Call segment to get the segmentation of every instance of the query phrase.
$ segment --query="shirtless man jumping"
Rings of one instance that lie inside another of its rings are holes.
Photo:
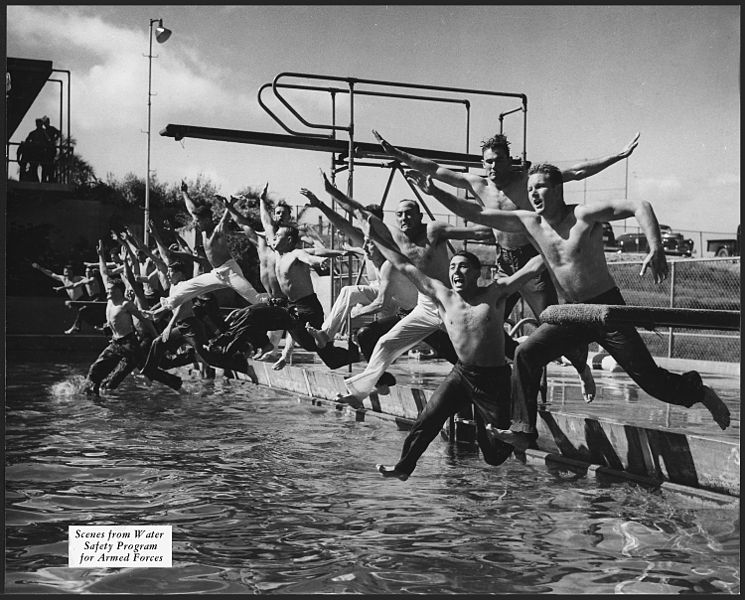
[[[624,300],[608,269],[602,243],[602,222],[635,216],[648,241],[650,250],[643,262],[640,276],[650,269],[656,284],[667,278],[668,268],[655,213],[648,202],[625,199],[601,201],[588,205],[567,205],[563,198],[563,173],[554,165],[536,164],[528,171],[527,192],[533,209],[508,211],[481,207],[479,203],[457,198],[447,193],[433,195],[450,210],[470,221],[511,232],[520,232],[529,236],[539,248],[554,283],[568,303],[624,305]],[[543,323],[515,351],[512,402],[512,424],[509,430],[495,429],[496,436],[520,449],[528,448],[536,440],[537,397],[541,373],[544,366],[574,346],[597,342],[608,351],[638,385],[652,396],[666,403],[688,407],[700,402],[710,411],[716,423],[723,429],[730,425],[729,409],[712,389],[704,385],[698,372],[692,371],[679,375],[658,367],[634,326],[580,325],[560,325]]]
[[[400,459],[394,467],[376,465],[379,472],[385,477],[395,477],[404,481],[410,476],[422,454],[439,433],[450,416],[474,406],[478,443],[487,464],[501,465],[512,452],[513,448],[488,434],[487,427],[505,427],[509,421],[510,407],[510,366],[505,362],[504,321],[505,300],[528,279],[544,268],[540,257],[535,257],[511,277],[497,279],[485,288],[477,285],[482,270],[478,257],[468,252],[456,252],[449,261],[449,285],[426,275],[402,254],[386,244],[380,234],[382,223],[370,221],[369,234],[385,257],[414,283],[422,294],[432,299],[441,316],[459,359],[451,371],[430,398],[405,439]]]
[[[526,192],[527,171],[513,168],[509,152],[509,142],[504,135],[498,134],[482,143],[482,164],[487,173],[486,177],[468,173],[459,173],[443,167],[430,160],[421,158],[402,151],[388,143],[377,131],[373,130],[373,134],[389,155],[423,174],[471,193],[482,206],[504,210],[531,209]],[[538,253],[524,232],[507,232],[495,229],[494,234],[497,241],[497,277],[504,277],[512,274]],[[536,317],[549,305],[558,303],[558,296],[548,274],[545,270],[525,282],[524,286],[508,299],[504,314],[509,315],[521,295],[528,304]],[[576,165],[562,171],[563,181],[578,181],[591,176],[630,155],[638,144],[639,133],[620,153]],[[585,402],[593,401],[596,388],[591,370],[587,364],[587,348],[567,349],[569,359],[579,374]],[[514,355],[514,342],[508,338],[507,356]]]
[[[122,280],[108,278],[103,243],[100,239],[97,248],[100,264],[100,270],[106,291],[107,302],[106,309],[106,323],[112,332],[111,341],[91,365],[88,371],[85,392],[97,396],[102,382],[110,373],[115,372],[107,384],[108,389],[114,389],[137,365],[141,360],[139,341],[136,335],[133,320],[133,316],[144,321],[145,317],[133,303],[125,298],[125,286]]]
[[[201,232],[204,249],[212,267],[211,271],[179,283],[167,298],[161,299],[161,306],[172,310],[184,302],[213,290],[229,287],[234,290],[251,304],[260,301],[260,296],[244,275],[240,267],[230,254],[224,234],[224,226],[231,213],[226,210],[217,224],[213,222],[210,206],[203,204],[197,206],[189,196],[187,184],[182,181],[181,192],[187,209],[196,221]]]
[[[397,227],[389,233],[390,245],[395,246],[423,273],[444,283],[448,282],[449,259],[447,240],[483,240],[491,238],[492,232],[486,227],[456,227],[444,222],[434,221],[425,224],[419,205],[415,200],[405,199],[400,201],[396,211]],[[360,409],[364,400],[375,388],[376,382],[394,360],[415,346],[433,332],[444,327],[441,317],[433,300],[419,291],[417,306],[389,331],[379,339],[364,371],[345,380],[349,393],[338,400]],[[346,198],[346,202],[353,202],[351,209],[381,223],[377,218],[351,198]]]

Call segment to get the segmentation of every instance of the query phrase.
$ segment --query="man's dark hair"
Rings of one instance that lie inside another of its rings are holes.
[[[474,254],[465,250],[461,250],[454,253],[450,260],[452,261],[452,259],[459,256],[464,257],[471,266],[480,271],[482,266],[478,257]]]
[[[291,205],[288,205],[284,199],[281,199],[277,201],[277,202],[274,206],[274,210],[278,209],[276,208],[281,208],[287,211],[288,216],[292,216],[292,210],[290,206]]]
[[[406,202],[410,203],[414,205],[420,214],[422,212],[418,202],[414,199],[404,198],[399,201],[399,204]]]
[[[547,163],[539,163],[531,166],[528,171],[528,176],[538,173],[544,174],[548,176],[551,186],[562,186],[563,182],[563,177],[561,171],[554,165]]]
[[[384,217],[383,207],[379,204],[369,204],[363,207],[382,221]]]
[[[180,273],[186,277],[190,276],[189,275],[186,264],[181,261],[175,260],[168,263],[168,268],[173,271]]]
[[[122,293],[124,293],[126,289],[126,287],[122,279],[118,278],[114,278],[110,280],[110,284],[112,289],[117,288],[115,289],[120,289]]]
[[[507,139],[505,135],[501,134],[496,134],[481,143],[481,149],[482,155],[485,150],[489,149],[495,151],[502,148],[509,158],[510,154],[509,147],[510,143]]]
[[[68,269],[74,272],[74,268],[72,264],[70,263],[64,265],[63,270],[66,269]]]

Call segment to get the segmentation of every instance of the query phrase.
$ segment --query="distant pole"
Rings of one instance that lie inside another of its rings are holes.
[[[152,63],[152,58],[153,24],[157,22],[158,26],[156,29],[156,40],[162,44],[169,38],[172,32],[163,26],[163,22],[162,18],[149,20],[149,41],[148,64],[148,83],[147,106],[147,164],[145,182],[144,226],[143,233],[143,241],[146,247],[149,242],[149,233],[148,229],[150,218],[150,175],[151,171],[150,167],[151,153],[151,129]]]

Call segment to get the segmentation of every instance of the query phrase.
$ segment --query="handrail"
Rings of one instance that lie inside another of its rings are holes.
[[[505,92],[469,88],[398,82],[394,81],[334,76],[310,73],[282,72],[275,76],[271,86],[275,96],[300,123],[312,129],[329,129],[333,132],[339,131],[348,131],[352,136],[354,125],[351,121],[349,126],[334,125],[312,122],[302,116],[279,91],[280,88],[291,89],[314,89],[331,93],[343,92],[353,94],[361,94],[388,97],[395,97],[434,101],[463,102],[469,112],[467,125],[470,129],[470,101],[466,99],[461,100],[399,94],[392,92],[378,92],[356,89],[355,85],[362,84],[456,93],[518,98],[522,103],[521,107],[503,114],[522,111],[524,116],[523,121],[523,145],[522,160],[527,161],[527,96],[521,93]],[[289,77],[344,82],[349,86],[349,92],[338,88],[319,88],[315,86],[302,86],[280,83],[280,79]],[[332,137],[328,135],[314,133],[300,133],[290,128],[273,112],[266,106],[261,97],[263,91],[270,85],[266,84],[259,89],[259,104],[284,130],[293,135],[307,135],[311,137]],[[468,147],[469,139],[467,130],[466,143]]]
[[[370,90],[355,90],[355,94],[360,95],[407,99],[463,104],[467,109],[470,105],[470,101],[466,98],[454,98],[392,93],[382,92],[378,92]],[[260,105],[284,130],[293,135],[305,135],[311,137],[333,138],[333,133],[337,130],[349,130],[349,127],[337,126],[333,123],[329,125],[317,127],[327,128],[332,130],[332,134],[329,135],[299,132],[291,129],[284,123],[280,119],[264,102],[262,98],[263,91],[271,86],[274,90],[274,83],[266,83],[259,88],[258,97],[258,101]],[[315,86],[295,84],[278,84],[276,88],[293,89],[315,91],[324,91],[330,94],[343,93],[350,94],[349,90],[343,88]],[[519,108],[512,112],[520,110]]]

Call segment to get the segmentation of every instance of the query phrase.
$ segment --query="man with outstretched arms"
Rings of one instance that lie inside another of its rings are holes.
[[[365,285],[346,285],[339,290],[339,294],[329,312],[320,329],[316,329],[308,324],[308,330],[319,348],[323,348],[340,331],[353,309],[358,306],[362,307],[370,305],[377,299],[380,282],[379,263],[378,265],[366,255],[365,273],[369,282]],[[300,193],[308,199],[310,206],[318,209],[333,225],[347,236],[353,246],[361,247],[365,245],[364,235],[361,231],[346,219],[319,200],[317,196],[307,188],[301,188]],[[389,317],[392,313],[390,302],[386,305],[376,304],[376,312],[385,312]],[[384,210],[377,204],[365,207],[382,219]],[[324,172],[323,178],[327,188],[331,185]]]
[[[369,230],[371,237],[385,257],[414,283],[421,294],[431,299],[436,306],[454,346],[458,359],[452,370],[430,398],[405,439],[400,459],[394,467],[376,465],[383,477],[408,478],[431,441],[438,435],[448,418],[457,413],[468,409],[473,402],[477,432],[477,441],[487,463],[494,465],[502,464],[512,452],[512,448],[488,433],[486,426],[497,428],[504,427],[509,422],[510,368],[506,363],[503,332],[505,299],[528,278],[544,267],[540,257],[535,257],[514,275],[496,280],[486,287],[477,286],[482,269],[478,257],[466,251],[457,252],[451,257],[448,267],[448,283],[426,275],[402,254],[386,242],[383,223],[371,218]]]
[[[98,395],[101,384],[108,375],[115,373],[106,385],[110,389],[115,389],[128,374],[137,366],[141,358],[139,344],[133,321],[133,316],[144,321],[146,318],[134,304],[125,298],[125,285],[121,279],[113,279],[109,277],[104,254],[103,242],[99,240],[97,247],[100,273],[106,290],[107,303],[106,308],[106,323],[113,333],[110,342],[91,365],[87,374],[87,384],[85,390],[88,394]]]
[[[648,240],[650,250],[643,262],[640,275],[650,270],[656,284],[667,278],[668,268],[655,213],[648,202],[626,199],[599,201],[589,205],[566,205],[563,196],[563,180],[561,170],[546,163],[532,166],[528,172],[527,191],[533,210],[508,211],[486,208],[475,202],[459,199],[433,185],[435,198],[449,209],[465,219],[507,231],[527,233],[539,248],[554,283],[568,303],[621,305],[625,302],[607,266],[602,239],[602,222],[635,217]],[[496,430],[500,438],[521,449],[528,447],[536,439],[537,397],[542,367],[574,345],[597,342],[609,352],[635,382],[649,394],[665,403],[689,407],[698,402],[703,403],[721,428],[725,429],[730,423],[729,410],[712,389],[702,383],[700,376],[695,370],[679,375],[658,367],[634,326],[555,324],[543,323],[516,350],[514,359],[512,424],[510,430]]]
[[[274,218],[270,214],[266,207],[266,201],[268,186],[267,182],[260,195],[260,216],[265,232],[258,232],[252,226],[250,220],[238,211],[235,206],[235,202],[239,197],[233,196],[228,200],[220,196],[216,196],[223,204],[234,220],[246,235],[248,239],[256,249],[259,262],[259,274],[261,282],[269,296],[268,302],[275,306],[286,306],[287,300],[277,279],[275,268],[276,254],[270,246],[266,236],[273,237],[276,227],[290,224],[290,211],[288,205],[278,203],[274,211]],[[274,353],[283,334],[282,330],[269,333],[269,343],[259,350],[253,358],[266,360]],[[283,355],[282,364],[286,363],[291,354],[293,342],[291,336],[287,336],[285,340],[285,350]],[[278,361],[275,365],[280,366]]]
[[[396,246],[423,273],[444,283],[448,281],[449,258],[448,253],[448,240],[483,240],[491,238],[492,232],[487,227],[456,227],[446,223],[434,221],[425,224],[419,205],[415,200],[405,199],[399,202],[396,211],[397,226],[388,234],[392,245]],[[377,381],[394,360],[422,341],[433,332],[444,327],[436,306],[432,299],[420,292],[416,307],[379,340],[364,371],[345,380],[349,393],[339,399],[355,407],[362,407],[362,400],[374,390]],[[351,198],[338,198],[363,218],[377,218]]]
[[[510,156],[508,139],[499,133],[482,143],[482,164],[487,173],[485,177],[469,173],[459,173],[443,167],[432,161],[406,153],[391,145],[373,129],[373,134],[389,155],[423,174],[473,194],[478,202],[486,207],[506,210],[531,209],[526,192],[527,171],[522,168],[514,169]],[[514,273],[538,252],[523,232],[507,232],[495,229],[494,233],[497,243],[497,277],[503,277]],[[530,307],[536,317],[549,305],[558,303],[557,293],[546,270],[526,281],[524,286],[507,301],[505,311],[508,316],[521,296]],[[593,175],[630,155],[638,144],[639,133],[620,153],[575,165],[562,171],[563,181],[578,181]],[[586,363],[587,348],[568,349],[568,358],[579,374],[584,398],[588,403],[594,398],[595,386],[591,371]],[[514,354],[515,342],[506,336],[508,357]]]
[[[211,271],[179,283],[176,289],[172,290],[168,297],[161,300],[161,307],[172,310],[182,303],[210,291],[230,287],[250,303],[255,303],[262,299],[243,274],[242,270],[230,253],[224,233],[227,220],[231,214],[226,210],[216,225],[213,221],[210,207],[205,204],[198,205],[189,197],[187,184],[182,181],[181,192],[187,209],[195,220],[201,232],[204,249],[210,263],[213,267]]]

